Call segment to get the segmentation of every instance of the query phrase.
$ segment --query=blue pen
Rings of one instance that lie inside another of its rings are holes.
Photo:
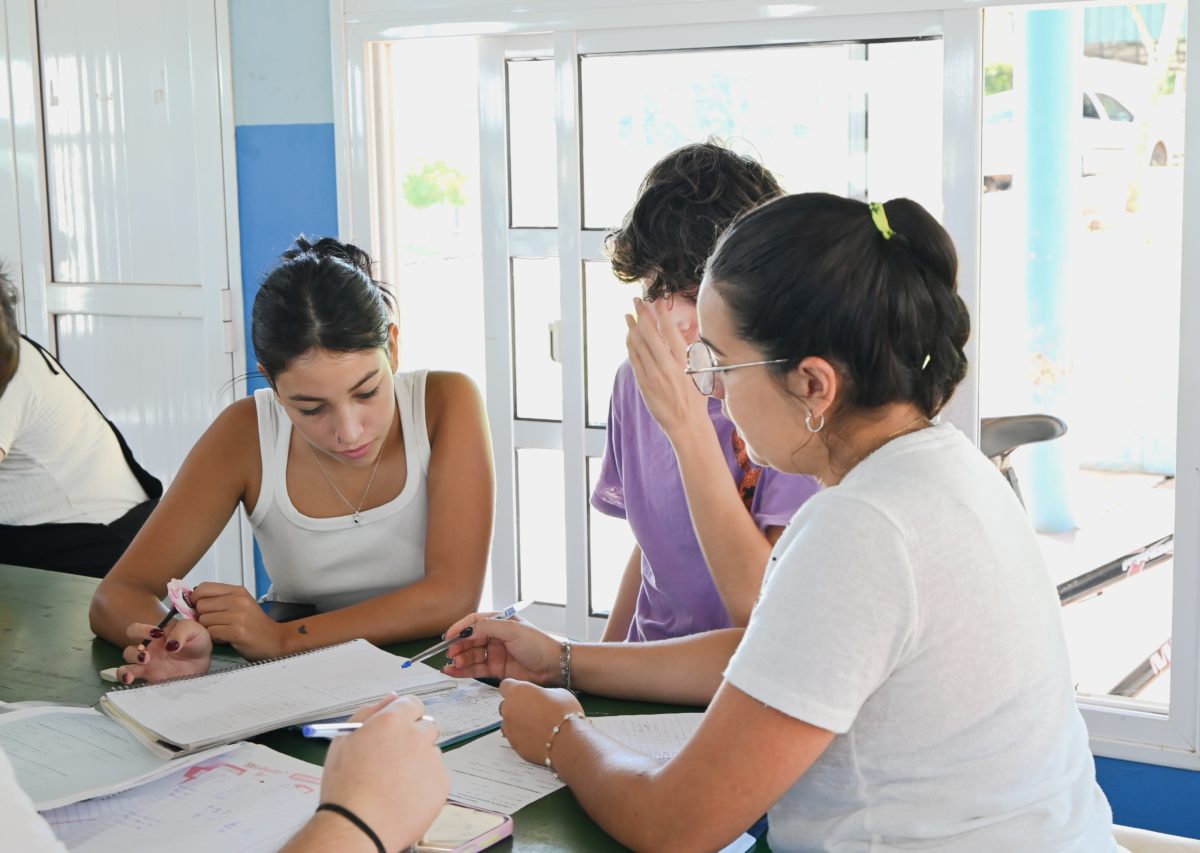
[[[358,730],[363,726],[363,722],[335,722],[333,723],[315,723],[303,725],[300,729],[304,737],[311,738],[319,738],[332,739]],[[434,718],[428,715],[423,715],[420,719],[437,725]]]
[[[424,650],[402,664],[400,668],[408,668],[413,662],[421,662],[448,649],[451,645],[459,640],[469,637],[473,632],[473,626],[469,626],[461,631],[457,636],[446,639]],[[526,608],[531,602],[522,600],[488,618],[495,619],[510,619]]]
[[[343,722],[341,723],[321,723],[304,725],[301,729],[303,736],[309,738],[322,738],[331,739],[360,729],[363,723],[355,722]]]

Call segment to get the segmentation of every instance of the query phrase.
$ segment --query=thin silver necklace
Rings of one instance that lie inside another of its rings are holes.
[[[306,441],[320,472],[337,495],[352,512],[352,520],[355,525],[359,525],[361,521],[361,510],[365,502],[379,466],[386,444],[386,436],[377,456],[365,489],[357,507],[349,501],[336,485],[325,470],[312,444]]]

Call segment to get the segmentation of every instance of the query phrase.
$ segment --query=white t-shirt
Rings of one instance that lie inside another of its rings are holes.
[[[773,851],[855,851],[934,850],[982,853],[1035,850],[1041,853],[1105,853],[1115,851],[1109,806],[1096,781],[1085,726],[1075,704],[1058,602],[1028,520],[1010,488],[991,464],[953,426],[939,425],[894,440],[857,465],[840,485],[815,495],[801,508],[775,547],[760,599],[725,677],[741,691],[790,716],[837,733],[829,748],[769,812],[769,838]]]
[[[0,398],[0,449],[6,454],[0,462],[0,524],[29,525],[60,523],[110,523],[148,499],[124,459],[112,429],[62,369],[54,375],[37,349],[21,338],[18,369]]]
[[[11,764],[6,754],[0,748],[0,827],[3,833],[0,849],[33,853],[66,853],[67,849],[55,836],[49,824],[39,815],[27,794],[19,787]]]

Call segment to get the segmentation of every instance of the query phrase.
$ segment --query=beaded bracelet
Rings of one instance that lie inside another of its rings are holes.
[[[571,690],[571,673],[572,645],[570,639],[562,639],[560,646],[560,686]]]
[[[582,710],[564,715],[561,721],[552,728],[548,739],[546,743],[546,756],[544,762],[546,767],[551,770],[553,776],[556,780],[560,778],[553,766],[550,754],[555,738],[562,728],[570,721],[586,719],[586,715]]]

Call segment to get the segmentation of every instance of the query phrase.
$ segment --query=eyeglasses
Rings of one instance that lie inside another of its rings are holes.
[[[777,359],[725,365],[717,365],[716,358],[709,346],[704,341],[697,341],[688,346],[686,353],[686,365],[685,374],[690,375],[699,392],[706,396],[711,396],[715,389],[717,374],[745,367],[784,363],[787,359]]]

